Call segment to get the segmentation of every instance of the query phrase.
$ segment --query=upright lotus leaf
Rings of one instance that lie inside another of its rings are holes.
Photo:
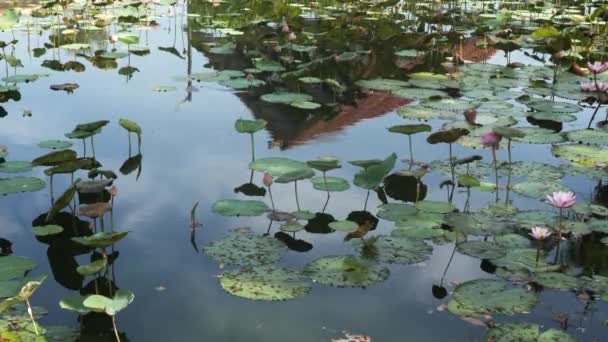
[[[380,185],[384,179],[391,171],[394,167],[396,162],[397,157],[395,153],[393,153],[382,162],[382,163],[370,166],[359,172],[355,175],[353,183],[357,186],[367,190],[374,189]]]
[[[86,314],[92,311],[92,310],[84,306],[84,302],[87,298],[87,296],[75,296],[71,297],[67,297],[60,300],[59,305],[62,309],[77,312],[81,314]]]
[[[87,181],[77,180],[74,184],[79,193],[84,193],[88,194],[93,193],[97,193],[101,192],[105,189],[113,184],[114,179],[101,179],[97,180],[89,180]]]
[[[372,166],[381,164],[383,161],[379,159],[372,159],[368,160],[361,160],[349,161],[350,164],[354,166],[360,167],[364,169],[367,169]]]
[[[510,248],[505,255],[499,258],[492,260],[493,264],[500,268],[503,268],[509,271],[524,271],[540,273],[541,272],[548,272],[555,271],[560,269],[560,265],[552,265],[545,262],[542,258],[537,261],[537,250],[533,248]]]
[[[478,279],[463,283],[456,287],[453,293],[453,298],[448,304],[448,310],[455,315],[475,317],[490,314],[505,314],[510,315],[518,313],[526,313],[531,311],[538,302],[538,298],[535,294],[520,287],[513,288],[509,288],[507,283],[500,280]]]
[[[462,242],[457,245],[457,251],[460,253],[481,259],[497,259],[503,257],[507,253],[507,248],[495,242],[489,241],[475,240],[473,241],[468,241]]]
[[[526,136],[525,132],[519,129],[511,127],[499,127],[501,126],[492,128],[493,131],[501,136],[502,136],[509,139],[516,138],[522,138]]]
[[[359,228],[359,224],[355,222],[347,220],[342,220],[344,221],[336,221],[329,223],[329,227],[334,230],[338,231],[347,232],[349,233],[355,231]]]
[[[140,135],[142,134],[142,130],[140,126],[136,123],[133,121],[127,119],[121,118],[119,121],[119,125],[129,132],[132,133],[136,133],[134,134]]]
[[[231,265],[250,266],[256,266],[276,263],[282,258],[285,251],[285,247],[281,242],[274,238],[249,234],[236,234],[223,239],[210,242],[204,249],[205,254],[212,259],[218,262]]]
[[[0,195],[6,195],[18,193],[23,192],[34,192],[42,189],[47,185],[44,181],[38,178],[34,177],[15,177],[11,178],[0,178]]]
[[[82,237],[73,237],[71,240],[82,245],[93,248],[103,248],[111,246],[115,244],[121,240],[128,235],[128,232],[99,232],[90,236]]]
[[[24,281],[21,285],[19,292],[14,296],[10,298],[4,300],[0,302],[0,313],[4,312],[14,306],[18,304],[29,300],[29,299],[40,286],[47,277],[47,275],[45,274],[34,278]],[[31,313],[30,316],[33,320],[33,316]],[[35,327],[35,328],[37,332],[37,327]]]
[[[306,164],[310,167],[317,170],[322,172],[326,172],[335,169],[342,168],[338,159],[332,156],[323,156],[315,160],[307,161]]]
[[[310,277],[313,281],[321,284],[339,287],[367,287],[377,283],[385,281],[389,277],[390,273],[389,269],[371,261],[354,256],[325,256],[308,263],[303,270],[304,275]]]
[[[69,141],[59,140],[46,140],[39,143],[38,142],[38,147],[42,148],[51,149],[55,150],[66,149],[72,146],[74,144],[73,143]]]
[[[489,330],[486,336],[486,341],[501,342],[575,342],[576,339],[562,330],[554,329],[549,329],[542,333],[540,332],[540,328],[538,325],[529,323],[502,323],[494,326]]]
[[[279,229],[284,232],[293,233],[303,230],[304,230],[304,226],[299,223],[296,221],[290,221],[280,226]]]
[[[104,296],[98,295],[93,295],[86,297],[82,303],[84,307],[91,311],[96,312],[105,313],[110,316],[115,316],[119,312],[126,308],[134,299],[134,294],[130,291],[122,289],[118,289],[114,294],[113,298],[109,298]]]
[[[449,130],[439,131],[433,133],[427,137],[427,142],[431,144],[446,143],[450,144],[456,142],[460,137],[470,134],[469,130],[461,128],[454,128]]]
[[[318,176],[311,179],[313,186],[316,190],[325,191],[336,192],[349,190],[350,186],[347,180],[339,177],[333,177],[325,176],[327,177]]]
[[[136,35],[129,32],[119,32],[117,36],[118,36],[118,40],[128,45],[138,44],[139,42],[139,37]]]
[[[25,161],[6,161],[2,163],[0,163],[0,173],[19,173],[26,172],[31,170],[33,166],[31,162]]]
[[[429,132],[433,129],[430,125],[422,124],[412,124],[408,125],[398,125],[392,126],[388,128],[388,131],[394,133],[398,133],[407,135],[411,135],[423,132]]]
[[[380,218],[391,221],[395,221],[404,220],[408,218],[417,213],[416,207],[406,204],[398,203],[388,203],[380,206],[377,215]]]
[[[17,278],[22,277],[36,266],[36,262],[29,258],[18,256],[8,255],[10,256],[6,256],[0,257],[0,281],[11,280]]]
[[[267,124],[267,120],[261,119],[251,120],[237,119],[235,123],[235,128],[237,132],[242,133],[247,133],[252,134],[261,130],[265,128]]]
[[[101,128],[97,130],[93,131],[75,130],[72,132],[64,134],[65,137],[71,139],[85,139],[93,136],[101,132]]]
[[[547,272],[543,273],[539,273],[534,276],[534,281],[545,287],[563,290],[575,290],[579,288],[579,280],[575,277],[563,273],[555,272]]]
[[[478,178],[474,176],[464,174],[466,175],[458,175],[457,179],[458,183],[460,186],[469,187],[476,187],[480,186],[480,182]]]
[[[75,160],[77,157],[77,153],[72,150],[61,150],[57,151],[54,151],[34,159],[32,162],[32,165],[37,166],[55,166],[68,161]]]
[[[288,183],[300,180],[308,179],[314,177],[314,171],[310,168],[304,167],[299,169],[287,172],[282,174],[273,180],[276,183]]]
[[[16,9],[10,8],[9,7],[0,18],[0,30],[7,30],[11,29],[19,23],[20,15],[17,11]]]
[[[57,174],[66,174],[73,173],[79,170],[89,170],[101,166],[94,158],[80,158],[72,160],[63,162],[44,171],[45,175],[50,176]]]
[[[99,273],[105,269],[108,263],[106,258],[101,258],[101,259],[94,261],[89,264],[80,266],[78,266],[76,270],[80,275],[87,276],[91,276]]]
[[[425,200],[426,201],[421,201],[415,204],[416,209],[423,212],[443,214],[454,212],[456,209],[451,203],[445,202]]]
[[[226,199],[224,200],[220,200],[214,203],[212,209],[214,213],[224,216],[257,216],[261,215],[269,210],[268,206],[263,202],[255,200],[246,200]]]
[[[590,167],[596,167],[608,164],[608,151],[600,148],[601,147],[576,144],[572,144],[568,145],[554,145],[552,148],[553,155],[559,158],[566,159],[579,166]]]
[[[274,177],[279,177],[284,174],[292,172],[297,172],[303,170],[310,169],[305,163],[286,158],[278,157],[273,157],[269,158],[264,158],[258,159],[254,161],[249,164],[249,168],[256,171],[268,173]]]
[[[55,216],[71,203],[74,196],[77,190],[76,185],[71,185],[60,197],[55,200],[52,205],[47,214],[46,221],[48,222],[52,221]]]
[[[381,236],[376,239],[369,241],[362,241],[358,240],[354,242],[354,247],[362,253],[364,258],[384,263],[407,264],[413,264],[422,262],[430,258],[433,248],[425,243],[424,241],[392,236]]]
[[[62,233],[64,229],[64,228],[58,225],[47,225],[43,226],[39,226],[33,227],[33,232],[35,236],[41,237],[46,236],[50,236]]]
[[[83,131],[90,132],[96,132],[109,123],[109,121],[107,120],[98,120],[100,121],[91,122],[87,123],[79,124],[74,128],[73,132]]]
[[[224,290],[233,295],[244,298],[254,300],[275,301],[288,300],[303,296],[309,293],[312,286],[300,272],[291,269],[268,265],[225,272],[220,275],[220,284]]]

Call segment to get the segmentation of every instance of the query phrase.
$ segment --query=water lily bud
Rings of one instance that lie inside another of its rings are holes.
[[[109,40],[112,43],[116,43],[118,40],[118,36],[114,34],[112,35],[110,35]]]
[[[297,37],[295,33],[291,32],[290,32],[287,38],[288,38],[289,41],[294,41]]]

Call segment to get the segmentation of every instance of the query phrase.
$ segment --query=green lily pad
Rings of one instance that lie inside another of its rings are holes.
[[[473,106],[470,102],[463,100],[451,98],[427,98],[420,101],[420,105],[424,107],[431,108],[436,110],[445,111],[451,111],[464,112],[464,111],[472,108]]]
[[[0,178],[0,195],[5,195],[18,193],[23,192],[33,192],[41,190],[45,188],[46,184],[43,180],[33,177],[15,177],[11,178]]]
[[[397,125],[389,127],[388,130],[390,132],[403,134],[407,135],[411,135],[423,132],[430,132],[432,129],[430,125],[422,124],[413,124],[411,125]]]
[[[295,181],[307,179],[312,178],[315,174],[311,168],[307,167],[304,167],[282,174],[273,180],[276,183],[290,183]]]
[[[212,211],[217,214],[224,216],[257,216],[261,215],[269,210],[269,209],[265,203],[260,201],[254,200],[243,200],[228,199],[224,200],[219,200],[213,204]]]
[[[140,126],[136,123],[133,121],[126,119],[123,118],[119,119],[119,125],[128,131],[128,132],[138,134],[136,135],[140,135],[142,134],[142,130]]]
[[[290,106],[296,108],[306,110],[315,110],[320,108],[323,106],[320,104],[315,102],[309,101],[296,100],[289,103]]]
[[[99,273],[105,269],[107,265],[107,258],[103,258],[92,262],[91,263],[86,265],[78,266],[76,270],[80,275],[87,276],[91,276]]]
[[[305,210],[299,210],[301,211],[296,211],[291,213],[296,219],[303,220],[310,220],[314,218],[315,216],[315,214],[309,211]]]
[[[368,259],[384,263],[409,264],[413,264],[422,262],[430,258],[433,248],[420,240],[391,236],[380,236],[376,239],[367,241],[355,241],[353,244],[355,248],[362,252],[366,259]]]
[[[594,145],[608,145],[608,132],[603,130],[583,129],[565,132],[566,138],[570,141],[576,143]]]
[[[350,185],[347,180],[337,177],[328,177],[318,176],[311,179],[314,188],[318,190],[334,192],[345,191],[349,189]]]
[[[271,237],[267,237],[248,234],[236,234],[220,240],[213,241],[204,247],[204,252],[212,259],[218,262],[232,265],[249,266],[253,266],[271,264],[278,262],[282,257],[286,249],[284,245],[278,240]]]
[[[88,247],[99,248],[103,248],[111,246],[115,244],[122,239],[127,236],[128,232],[98,232],[98,233],[85,237],[73,237],[72,240],[73,241]]]
[[[578,118],[575,116],[571,114],[567,113],[545,112],[533,112],[529,114],[529,118],[530,117],[536,120],[548,120],[558,122],[572,122],[577,120]]]
[[[90,295],[82,302],[83,306],[91,311],[96,312],[106,313],[107,315],[114,316],[119,312],[126,308],[134,299],[134,295],[130,290],[118,289],[114,294],[114,298],[109,298],[104,296],[98,295]]]
[[[414,214],[406,217],[402,216],[397,218],[395,226],[399,228],[418,228],[422,227],[433,228],[440,228],[444,220],[444,214],[425,212],[418,212]]]
[[[442,237],[445,235],[445,231],[442,229],[425,226],[420,227],[398,228],[391,231],[391,236],[398,238],[404,238],[408,239],[417,240],[434,239]]]
[[[255,68],[262,71],[267,72],[281,72],[287,70],[278,62],[273,60],[265,59],[260,59],[255,62]]]
[[[536,100],[538,101],[533,101],[526,103],[527,106],[535,110],[540,112],[557,113],[576,113],[582,111],[582,108],[577,105],[569,103],[563,102],[558,102],[547,100]]]
[[[65,149],[70,148],[73,144],[73,143],[69,141],[59,140],[47,140],[40,142],[37,146],[41,148],[54,149]]]
[[[249,168],[256,171],[268,173],[274,177],[279,177],[285,174],[294,172],[298,172],[302,170],[310,169],[305,163],[286,158],[278,157],[273,157],[269,158],[264,158],[258,159],[253,162],[249,164]]]
[[[380,218],[391,221],[396,221],[408,219],[408,218],[417,213],[417,211],[415,207],[411,205],[398,203],[388,203],[380,206],[377,215]]]
[[[396,96],[407,99],[415,100],[419,100],[431,98],[431,97],[435,98],[442,97],[446,98],[449,97],[448,93],[439,89],[445,88],[442,84],[435,82],[411,81],[410,82],[413,86],[417,86],[426,85],[428,88],[414,88],[410,87],[406,88],[400,88],[391,90],[391,93]],[[434,87],[429,89],[428,87]]]
[[[325,172],[336,169],[341,168],[339,160],[332,156],[323,156],[316,160],[307,161],[306,164],[310,167],[321,172]]]
[[[279,229],[284,232],[296,232],[300,231],[304,229],[304,226],[299,223],[295,221],[291,221],[281,225]]]
[[[415,204],[416,209],[423,212],[443,214],[454,212],[456,209],[451,203],[445,202],[425,200],[426,201],[421,201]]]
[[[265,102],[271,103],[282,104],[286,104],[288,105],[294,102],[312,101],[312,96],[307,94],[301,93],[277,92],[273,93],[267,94],[261,96],[261,100]]]
[[[574,342],[577,340],[563,331],[555,329],[549,329],[541,334],[539,325],[528,323],[503,323],[494,326],[489,330],[486,336],[486,341],[501,342]]]
[[[552,148],[553,155],[559,158],[566,159],[579,166],[592,167],[601,166],[608,163],[608,150],[604,150],[599,147],[586,145],[574,144],[570,144],[568,145],[554,145]]]
[[[442,116],[440,112],[436,110],[430,108],[419,106],[411,105],[407,105],[398,109],[397,114],[405,119],[422,120],[428,120],[440,118]]]
[[[465,316],[479,316],[487,314],[504,314],[511,315],[517,313],[523,313],[530,312],[538,302],[538,297],[532,292],[527,291],[522,288],[508,288],[507,283],[499,280],[481,279],[464,282],[455,288],[453,294],[453,298],[448,305],[448,310],[454,314]]]
[[[579,283],[578,279],[572,276],[561,273],[555,272],[546,272],[542,273],[536,274],[534,280],[541,285],[545,287],[563,290],[574,290],[579,287]]]
[[[265,128],[267,124],[266,120],[261,119],[251,120],[238,119],[235,123],[235,128],[237,132],[242,133],[247,133],[252,134]]]
[[[354,256],[326,256],[315,260],[306,265],[303,270],[303,274],[311,278],[315,282],[326,285],[341,287],[367,287],[386,280],[389,276],[390,272],[388,268],[379,265],[371,261]]]
[[[72,150],[60,150],[51,152],[39,157],[35,158],[31,163],[35,166],[54,166],[58,165],[67,161],[75,160],[77,157],[77,153]]]
[[[0,173],[17,173],[26,172],[31,170],[33,166],[31,162],[25,161],[6,161],[2,163],[0,163]]]
[[[26,272],[30,271],[36,267],[36,262],[29,258],[18,256],[9,255],[9,256],[0,257],[0,281],[10,280],[24,276]]]
[[[457,248],[458,252],[467,255],[482,259],[497,259],[503,257],[507,252],[504,246],[494,242],[490,241],[485,241],[478,240],[474,241],[468,241],[457,244]]]
[[[555,131],[548,129],[536,127],[521,127],[520,130],[527,134],[522,138],[514,138],[513,140],[518,142],[532,144],[553,144],[567,141],[563,133],[556,133]]]
[[[566,186],[562,184],[557,181],[541,181],[531,180],[529,181],[524,181],[519,183],[513,184],[511,189],[515,192],[524,196],[528,197],[537,198],[541,199],[554,192],[559,191],[570,191]]]
[[[39,226],[33,227],[33,231],[34,235],[39,236],[46,236],[55,235],[60,233],[63,232],[64,228],[58,225],[47,225],[43,226]]]
[[[538,262],[536,260],[537,250],[532,248],[509,248],[504,256],[492,261],[497,267],[506,269],[512,271],[545,272],[557,271],[561,267],[558,265],[551,265],[545,262],[541,252],[541,257]]]
[[[334,230],[338,231],[347,232],[352,232],[358,229],[359,225],[355,222],[347,220],[342,220],[344,221],[336,221],[329,223],[329,227]]]
[[[375,164],[365,168],[356,174],[355,175],[353,183],[357,186],[364,189],[373,189],[379,186],[384,179],[390,172],[394,168],[396,161],[397,157],[394,153],[378,164]]]
[[[580,215],[589,216],[594,215],[601,216],[605,217],[608,216],[608,208],[604,207],[605,206],[595,204],[587,203],[577,203],[573,208],[574,212]]]
[[[220,277],[220,283],[223,289],[229,293],[236,296],[252,300],[278,301],[294,299],[308,294],[311,288],[311,284],[297,271],[291,269],[273,266],[257,266],[257,267],[225,272]]]

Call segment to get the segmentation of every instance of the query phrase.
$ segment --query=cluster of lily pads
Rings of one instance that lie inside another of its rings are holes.
[[[74,269],[69,270],[80,282],[75,289],[81,291],[82,295],[61,299],[60,306],[65,309],[75,311],[82,315],[93,313],[108,315],[116,340],[121,341],[114,316],[133,301],[134,295],[129,290],[118,289],[110,276],[110,269],[118,255],[114,248],[115,244],[127,236],[128,232],[115,230],[113,226],[113,213],[114,201],[117,191],[114,183],[118,176],[111,170],[104,169],[95,156],[94,139],[110,121],[102,120],[77,125],[66,137],[83,140],[83,154],[79,158],[77,151],[70,149],[72,142],[65,140],[50,140],[39,142],[38,147],[52,150],[30,162],[5,160],[8,155],[7,149],[3,149],[0,172],[7,173],[25,173],[36,167],[47,167],[43,173],[50,178],[51,190],[51,205],[47,212],[34,220],[32,231],[37,240],[50,246],[49,250],[59,248],[64,253],[91,254],[91,263],[83,265],[75,264]],[[1,256],[0,262],[0,311],[3,315],[0,323],[9,325],[1,337],[8,340],[16,336],[17,340],[41,340],[45,337],[49,339],[61,338],[65,341],[77,340],[79,336],[78,330],[55,328],[49,329],[38,326],[35,319],[42,315],[30,306],[30,298],[45,279],[46,275],[35,277],[27,275],[37,264],[29,258],[17,256]],[[2,179],[2,194],[6,195],[21,192],[42,190],[47,182],[35,177],[12,177]],[[55,200],[52,187],[53,178],[63,174],[71,174],[71,181],[67,189]],[[138,150],[140,150],[142,129],[138,124],[127,119],[120,119],[119,123],[127,132],[138,136]],[[21,317],[10,310],[22,303],[26,304],[31,323],[24,322]],[[90,139],[92,157],[86,157],[86,139]],[[86,172],[86,180],[74,179],[75,173]],[[92,277],[91,286],[82,287],[82,281],[87,277]],[[78,216],[86,217],[93,221],[82,221]],[[109,230],[106,223],[109,215]]]

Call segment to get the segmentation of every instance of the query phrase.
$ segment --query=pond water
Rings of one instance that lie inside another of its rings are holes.
[[[0,228],[4,255],[0,257],[0,298],[15,297],[23,284],[44,273],[49,276],[28,300],[34,308],[35,327],[20,303],[0,314],[0,341],[34,341],[36,328],[47,334],[36,341],[116,341],[111,316],[93,311],[121,311],[114,317],[121,341],[342,341],[346,333],[381,341],[608,341],[608,213],[605,187],[608,135],[603,124],[605,94],[581,92],[580,85],[593,79],[575,66],[602,59],[601,43],[577,40],[580,48],[562,48],[557,69],[551,56],[565,39],[573,47],[576,35],[602,29],[577,21],[594,9],[573,7],[557,20],[549,3],[528,10],[516,2],[497,13],[497,3],[464,3],[452,10],[454,3],[374,3],[298,2],[258,1],[162,2],[158,4],[59,2],[16,12],[9,8],[0,19],[0,40],[7,42],[1,62],[0,153],[7,152],[0,170]],[[46,153],[64,153],[63,166],[75,157],[63,147],[89,158],[73,173],[44,174],[51,167],[28,164]],[[553,191],[574,191],[578,205],[561,212],[544,201]],[[481,145],[481,136],[493,130],[503,135],[493,163],[493,148]],[[96,232],[129,232],[117,243],[86,238]],[[553,234],[537,242],[528,234],[533,226],[547,227]],[[101,259],[102,267],[88,276],[79,266]],[[103,211],[101,219],[85,216],[88,203]],[[87,297],[95,294],[118,298],[95,305]],[[258,126],[255,134],[238,133],[235,125]],[[92,169],[113,171],[118,177],[109,185],[110,174],[90,175]],[[108,120],[99,131],[76,125]],[[67,147],[53,141],[54,150],[38,146],[49,139],[72,143]],[[541,24],[556,26],[557,34],[537,31]],[[32,228],[51,225],[62,227],[58,233]],[[400,128],[411,135],[389,132],[388,127],[417,124]],[[564,51],[581,51],[581,59],[569,59]],[[483,159],[467,164],[461,159],[475,155]],[[363,168],[348,161],[369,160]],[[68,139],[71,131],[88,138]],[[265,170],[275,182],[267,188]]]

